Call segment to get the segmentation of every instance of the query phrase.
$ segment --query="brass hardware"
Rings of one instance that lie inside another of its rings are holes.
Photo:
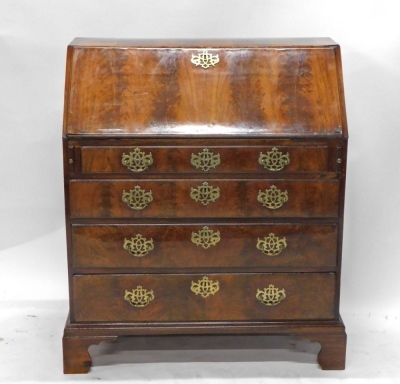
[[[196,188],[191,187],[190,197],[196,202],[200,202],[204,205],[208,205],[209,203],[214,202],[220,197],[220,188],[218,187],[213,187],[206,182],[205,181],[202,185]]]
[[[197,232],[192,232],[191,239],[192,243],[196,244],[195,245],[203,247],[205,249],[207,249],[213,245],[215,245],[221,240],[220,233],[219,231],[214,231],[207,226],[204,226],[202,229]]]
[[[265,255],[270,256],[276,256],[282,252],[287,246],[286,239],[285,237],[281,238],[281,239],[271,232],[269,235],[262,240],[259,237],[257,240],[257,246],[256,244],[257,249],[261,250]]]
[[[289,153],[284,154],[281,152],[277,150],[279,149],[275,147],[270,151],[269,151],[265,154],[264,155],[261,151],[260,153],[259,160],[259,164],[263,165],[264,167],[265,168],[269,170],[274,172],[282,170],[284,167],[290,163],[290,158]]]
[[[207,69],[212,66],[214,66],[220,61],[219,58],[219,54],[213,55],[206,50],[202,50],[196,55],[192,54],[191,61],[194,65],[198,66],[200,65],[203,69]]]
[[[220,163],[220,154],[215,154],[214,156],[214,153],[209,151],[210,150],[206,148],[201,152],[200,152],[196,155],[192,153],[191,156],[191,163],[196,169],[200,168],[204,171],[208,171],[212,168],[216,168]]]
[[[270,188],[265,190],[265,192],[259,191],[257,198],[257,200],[261,203],[266,207],[272,209],[277,209],[283,206],[284,203],[288,201],[288,193],[287,191],[283,192],[274,185],[273,184]]]
[[[155,248],[154,247],[153,239],[148,240],[145,238],[139,233],[136,236],[131,238],[131,240],[125,238],[124,241],[123,248],[128,251],[131,255],[137,257],[141,257],[145,256],[151,251]]]
[[[337,163],[340,163],[338,164],[342,163],[342,159],[340,158],[338,158],[337,161]]]
[[[286,298],[286,294],[284,289],[279,289],[274,286],[275,285],[270,284],[267,288],[262,289],[264,290],[257,289],[256,298],[263,304],[269,306],[274,306],[279,304],[282,300]]]
[[[212,294],[213,296],[219,289],[219,282],[210,280],[207,276],[206,276],[199,280],[196,284],[193,280],[191,283],[191,291],[195,293],[196,295],[200,294],[203,298],[205,298]]]
[[[138,285],[136,289],[134,289],[130,292],[126,289],[125,292],[124,299],[129,302],[132,306],[137,307],[142,307],[147,306],[150,302],[154,300],[154,294],[153,289],[149,291],[143,288],[141,287],[143,286]]]
[[[73,160],[71,157],[68,161],[69,164],[73,164]]]
[[[140,210],[148,206],[153,200],[153,196],[151,190],[147,192],[139,186],[135,186],[134,189],[127,191],[123,190],[122,197],[122,201],[128,205],[131,208],[135,210]]]
[[[146,154],[139,149],[140,148],[135,148],[133,152],[131,152],[127,156],[124,152],[122,155],[121,163],[125,166],[130,170],[134,172],[141,172],[147,169],[153,162],[152,153]]]

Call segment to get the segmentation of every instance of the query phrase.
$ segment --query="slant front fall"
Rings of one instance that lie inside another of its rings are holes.
[[[303,47],[277,49],[273,47],[252,47],[218,48],[219,62],[213,68],[206,70],[191,63],[191,55],[199,51],[197,47],[173,48],[135,48],[98,46],[90,48],[72,44],[66,99],[68,106],[65,117],[65,133],[72,135],[102,135],[125,136],[133,134],[158,135],[203,135],[237,135],[241,136],[278,134],[283,136],[323,134],[341,134],[343,129],[340,105],[338,77],[335,53],[331,46],[322,46],[311,49]]]

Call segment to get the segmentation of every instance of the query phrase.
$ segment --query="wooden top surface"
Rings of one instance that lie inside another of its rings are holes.
[[[77,38],[68,47],[64,121],[64,135],[96,137],[177,136],[237,136],[242,137],[347,136],[339,46],[330,38],[306,39],[222,40],[199,41],[189,40],[124,40]],[[218,55],[219,62],[205,70],[190,60],[204,50],[213,55]]]

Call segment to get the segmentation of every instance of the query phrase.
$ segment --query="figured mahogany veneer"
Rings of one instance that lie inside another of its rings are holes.
[[[73,278],[75,310],[75,321],[111,322],[198,321],[308,320],[333,319],[335,314],[334,297],[335,275],[331,273],[319,274],[294,273],[288,274],[208,274],[209,279],[219,283],[219,291],[205,298],[190,291],[191,283],[202,279],[203,275],[182,274],[134,275],[78,275]],[[154,292],[154,300],[144,307],[135,308],[124,300],[125,291],[134,289],[139,285]],[[286,296],[279,305],[267,306],[256,299],[257,290],[266,288],[271,284],[285,291]]]
[[[152,135],[233,134],[241,136],[256,135],[272,135],[295,136],[306,134],[342,133],[342,117],[340,91],[338,84],[337,50],[333,42],[311,49],[300,45],[291,49],[270,48],[263,46],[253,49],[240,42],[234,47],[224,47],[225,41],[217,49],[221,61],[208,71],[194,66],[189,59],[198,51],[199,43],[161,49],[156,46],[142,49],[133,45],[128,49],[122,44],[111,49],[106,42],[90,46],[80,46],[81,40],[77,40],[69,47],[69,54],[73,56],[69,62],[66,100],[65,133],[73,135],[108,135],[121,137],[128,135]]]
[[[339,213],[337,203],[339,192],[339,182],[335,180],[312,181],[262,180],[256,179],[236,180],[204,179],[186,180],[144,180],[135,178],[128,181],[103,180],[99,181],[72,181],[70,184],[71,218],[151,218],[222,217],[337,217]],[[138,210],[132,209],[122,201],[123,192],[132,190],[137,186],[146,191],[152,191],[153,200],[147,207]],[[272,209],[265,207],[257,199],[259,191],[265,191],[273,186],[277,187],[281,192],[287,191],[289,200],[278,209]],[[219,188],[220,197],[206,205],[190,197],[191,189],[202,186],[205,181],[214,188]]]
[[[297,268],[301,267],[306,268],[318,267],[333,268],[337,263],[337,243],[338,229],[336,224],[321,224],[317,225],[303,224],[272,224],[268,223],[254,224],[236,223],[238,224],[204,223],[200,225],[186,224],[170,225],[166,224],[92,225],[72,225],[73,268],[112,268],[116,269],[127,268],[136,268],[153,270],[171,268],[188,269],[253,267],[274,268],[278,267]],[[145,238],[153,240],[154,248],[146,256],[136,257],[123,248],[124,240],[137,236],[139,234]],[[263,239],[272,233],[280,239],[285,239],[286,247],[276,256],[265,255],[257,246],[258,239]],[[215,244],[205,248],[192,242],[192,234],[202,230],[205,226],[219,233],[220,240]]]
[[[142,146],[136,147],[94,147],[84,146],[81,150],[82,173],[105,173],[109,174],[124,173],[132,175],[132,171],[122,164],[121,159],[123,154],[128,154],[138,148],[145,153],[151,153],[154,163],[147,168],[146,173],[191,173],[204,174],[203,169],[194,167],[190,162],[192,154],[196,155],[204,150],[205,146],[191,147],[146,147]],[[258,173],[267,174],[271,172],[258,162],[261,153],[266,154],[274,148],[270,146],[238,147],[218,147],[210,146],[205,143],[207,151],[220,156],[220,164],[207,170],[207,174],[220,173]],[[290,156],[290,163],[282,169],[279,173],[304,173],[336,171],[336,164],[329,163],[330,157],[334,156],[336,161],[337,154],[334,148],[328,148],[324,146],[285,146],[279,145],[279,151]]]
[[[339,312],[342,240],[347,143],[347,130],[339,46],[329,38],[315,39],[217,40],[205,41],[76,39],[68,46],[63,137],[67,239],[70,297],[70,314],[63,334],[64,373],[86,373],[91,365],[88,346],[122,336],[153,335],[290,335],[321,343],[318,362],[323,369],[345,369],[346,334]],[[212,55],[214,61],[207,69],[195,64],[201,55]]]

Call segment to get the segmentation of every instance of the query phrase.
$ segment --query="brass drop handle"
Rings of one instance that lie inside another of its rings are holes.
[[[125,290],[125,292],[124,299],[129,302],[132,306],[137,307],[143,307],[147,306],[150,302],[154,300],[154,294],[153,290],[147,291],[149,290],[145,289],[140,285],[139,284],[136,288],[131,291]]]
[[[134,172],[142,172],[146,170],[149,166],[153,164],[153,160],[152,153],[147,154],[139,149],[140,148],[135,148],[134,151],[127,154],[123,153],[122,156],[121,163],[125,166],[130,170]]]
[[[152,190],[146,191],[139,186],[135,186],[134,189],[127,191],[123,190],[122,197],[122,201],[127,204],[129,208],[136,210],[141,210],[148,206],[153,200]]]
[[[201,152],[199,152],[196,156],[193,152],[191,155],[191,165],[192,165],[197,169],[199,168],[206,172],[210,170],[212,168],[216,168],[221,162],[220,158],[220,154],[213,154],[215,153],[208,151],[210,150],[206,148]]]
[[[204,226],[202,229],[196,232],[192,232],[191,237],[191,242],[196,245],[206,249],[210,248],[211,246],[215,246],[221,239],[219,231],[215,231],[211,229],[207,226]]]
[[[283,192],[274,185],[273,184],[270,188],[263,191],[260,190],[258,194],[257,199],[262,205],[270,209],[277,209],[283,206],[283,204],[287,202],[289,198],[287,190]]]
[[[134,238],[133,236],[130,240],[126,238],[124,239],[123,248],[127,251],[133,256],[137,257],[141,257],[145,256],[154,249],[154,244],[153,239],[148,240],[139,233]]]
[[[276,288],[273,284],[269,284],[268,288],[264,288],[263,290],[257,289],[256,298],[263,304],[267,306],[274,306],[279,304],[286,298],[286,294],[284,289],[282,289]]]
[[[256,247],[261,251],[267,256],[276,256],[280,254],[287,246],[286,237],[280,238],[271,232],[267,237],[265,237],[262,239],[258,238],[257,241]]]
[[[208,182],[204,182],[201,186],[199,186],[196,188],[191,188],[190,196],[195,202],[199,202],[204,205],[207,205],[211,203],[211,202],[215,202],[220,196],[220,188],[218,187],[214,187],[208,184]]]
[[[196,295],[200,295],[201,297],[206,298],[211,295],[214,295],[218,290],[219,292],[219,283],[218,281],[214,281],[210,279],[206,276],[196,282],[192,281],[191,284],[191,291],[195,293]]]
[[[267,169],[271,171],[276,172],[281,170],[290,163],[290,158],[289,153],[284,154],[278,150],[279,149],[275,147],[268,151],[265,155],[261,152],[258,160],[260,165],[262,165]]]

